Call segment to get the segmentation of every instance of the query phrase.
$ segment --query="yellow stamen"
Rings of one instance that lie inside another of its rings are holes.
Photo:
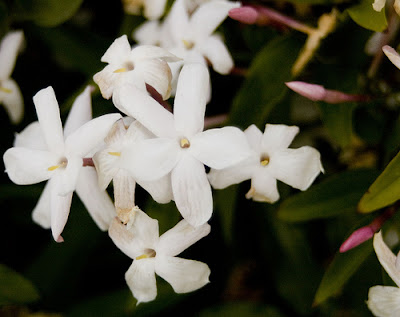
[[[53,171],[60,167],[60,165],[54,165],[56,166],[52,166],[48,168],[48,171]]]
[[[194,47],[194,43],[183,39],[182,41],[186,49],[190,50],[191,49]]]
[[[135,258],[137,260],[144,259],[150,257],[146,254],[143,254]]]
[[[262,159],[260,163],[263,167],[264,166],[268,165],[270,161],[269,158],[264,158],[266,159]]]
[[[123,67],[124,68],[120,68],[114,71],[114,73],[118,73],[127,72],[127,69]]]
[[[0,90],[6,93],[12,93],[12,90],[8,88],[2,87],[0,87]]]
[[[108,154],[115,156],[121,156],[121,153],[119,152],[108,152]]]
[[[184,138],[183,137],[180,141],[180,144],[181,148],[188,148],[190,147],[190,143],[188,139]]]

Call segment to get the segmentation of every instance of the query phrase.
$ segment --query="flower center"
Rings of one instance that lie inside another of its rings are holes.
[[[180,140],[180,144],[181,148],[188,148],[190,147],[190,143],[188,139],[187,138],[183,138],[181,139]]]
[[[263,166],[267,166],[269,164],[270,160],[269,156],[265,155],[263,155],[260,159],[260,164]]]
[[[188,41],[184,39],[182,39],[182,41],[186,49],[189,50],[193,48],[194,47],[194,43],[192,41]]]
[[[131,71],[134,69],[134,65],[133,62],[129,61],[125,63],[122,68],[117,69],[113,72],[115,73],[119,73]]]
[[[156,251],[153,249],[145,249],[143,254],[135,258],[137,260],[139,260],[147,258],[154,258],[156,255]]]
[[[65,158],[63,158],[58,165],[54,165],[49,167],[48,170],[49,171],[53,171],[61,167],[65,167],[68,163],[68,160]]]

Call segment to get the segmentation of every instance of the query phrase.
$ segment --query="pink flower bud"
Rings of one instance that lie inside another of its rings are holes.
[[[229,13],[229,17],[240,22],[247,24],[254,24],[257,22],[259,15],[258,11],[255,8],[247,6],[242,6],[244,7],[235,8],[230,10]]]
[[[344,240],[346,241],[340,246],[339,252],[342,253],[346,252],[355,247],[370,239],[374,236],[375,232],[369,225],[368,226],[362,227],[353,232],[348,239]]]

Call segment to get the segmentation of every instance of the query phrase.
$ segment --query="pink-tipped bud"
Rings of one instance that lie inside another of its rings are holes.
[[[229,11],[229,17],[240,22],[247,24],[254,24],[257,22],[259,15],[258,11],[254,8],[253,7],[243,6],[244,7],[234,8]]]
[[[368,226],[362,227],[353,232],[350,236],[340,247],[339,251],[342,253],[346,252],[352,249],[370,239],[374,236],[375,232],[369,225]]]
[[[302,96],[314,101],[321,101],[325,99],[326,97],[326,90],[323,86],[314,84],[311,84],[299,81],[294,81],[290,82],[286,82],[285,84],[291,89]]]

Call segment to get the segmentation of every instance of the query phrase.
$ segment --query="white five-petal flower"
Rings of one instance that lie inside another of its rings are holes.
[[[135,118],[158,137],[135,143],[135,147],[126,150],[121,153],[121,163],[125,169],[131,170],[138,180],[153,181],[171,173],[171,181],[174,200],[182,216],[193,226],[198,226],[208,221],[212,215],[213,204],[211,188],[207,177],[204,165],[217,169],[221,169],[235,164],[246,158],[251,153],[243,132],[235,127],[227,127],[203,131],[207,92],[209,82],[208,70],[203,64],[189,64],[184,66],[179,79],[173,114],[163,108],[151,97],[132,86],[127,85],[122,87],[117,97],[113,99],[115,105],[129,115]]]
[[[88,108],[79,109],[85,98],[90,101],[90,87],[81,95],[73,108],[63,131],[60,116],[59,108],[53,88],[49,87],[38,92],[34,97],[34,101],[38,118],[38,124],[31,124],[16,140],[16,146],[7,150],[3,157],[4,162],[8,175],[13,182],[20,185],[27,185],[50,180],[40,198],[33,214],[34,220],[46,228],[51,227],[53,236],[56,241],[63,241],[61,235],[68,218],[73,191],[77,190],[84,203],[88,206],[92,206],[91,211],[105,203],[109,205],[107,198],[97,189],[89,186],[98,186],[95,171],[90,171],[82,168],[84,157],[99,146],[103,141],[114,122],[120,118],[120,114],[108,114],[89,121],[83,124],[87,119]],[[103,219],[101,214],[94,212],[94,219],[103,229],[107,229],[107,224],[110,220],[108,215],[103,216],[109,219]],[[41,146],[40,138],[40,132],[46,144]],[[92,194],[97,201],[89,198]],[[38,139],[34,142],[29,142],[34,138]]]
[[[277,179],[295,188],[302,190],[306,190],[323,169],[320,160],[320,153],[312,147],[306,146],[296,149],[289,149],[288,147],[300,129],[295,126],[277,125],[267,124],[264,134],[253,124],[244,131],[249,144],[253,150],[250,157],[236,165],[226,169],[219,170],[211,169],[209,176],[210,183],[214,188],[219,189],[251,179],[251,189],[246,195],[247,198],[252,198],[256,201],[261,201],[273,203],[279,199],[279,193],[277,187]]]
[[[209,283],[210,268],[204,263],[192,260],[183,259],[176,256],[193,244],[210,233],[210,227],[207,223],[197,227],[192,227],[184,220],[180,221],[177,225],[160,236],[159,235],[158,221],[149,217],[143,212],[139,210],[136,213],[135,220],[131,226],[125,226],[116,218],[112,223],[109,230],[109,234],[115,244],[119,248],[127,255],[134,260],[132,264],[126,273],[125,278],[127,283],[138,303],[151,301],[155,299],[157,294],[156,278],[155,273],[171,284],[175,292],[180,293],[187,293],[198,289]]]
[[[375,316],[382,317],[391,317],[400,315],[400,260],[399,256],[396,257],[388,247],[383,240],[381,230],[375,234],[373,243],[375,251],[379,261],[385,270],[398,287],[388,286],[374,286],[370,288],[368,296],[368,301],[367,303],[369,308]]]
[[[11,77],[16,61],[17,56],[23,45],[24,39],[23,31],[11,31],[2,40],[0,44],[0,101],[4,106],[12,122],[17,124],[22,119],[23,113],[23,98],[18,85]]]
[[[146,91],[146,84],[152,86],[165,100],[169,97],[171,89],[171,71],[167,63],[179,60],[176,56],[161,48],[156,46],[146,45],[137,46],[132,49],[125,34],[115,40],[102,57],[101,61],[109,64],[103,70],[95,74],[93,78],[98,85],[104,98],[109,99],[117,88],[126,83],[131,83],[141,90]]]

